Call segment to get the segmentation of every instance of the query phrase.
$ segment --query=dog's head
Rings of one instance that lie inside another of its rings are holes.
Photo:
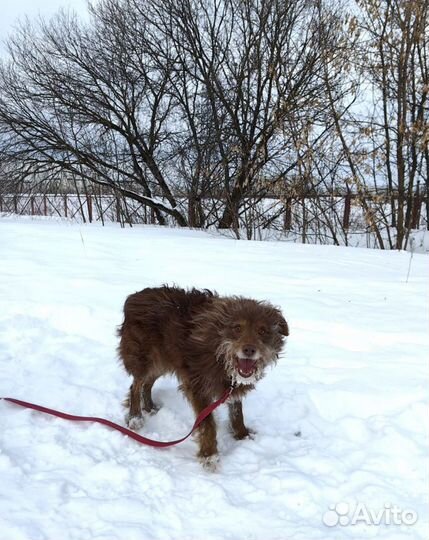
[[[253,384],[263,377],[265,369],[268,365],[276,361],[283,345],[285,336],[289,336],[289,328],[280,310],[268,303],[239,297],[222,300],[223,304],[221,311],[223,315],[218,320],[219,343],[217,348],[216,355],[219,362],[223,362],[227,374],[235,384]]]
[[[280,311],[269,303],[241,298],[228,300],[227,315],[220,333],[222,338],[217,351],[218,361],[223,361],[227,372],[233,382],[241,384],[252,384],[262,378],[266,367],[277,359],[284,342],[284,337],[289,335],[289,328]]]

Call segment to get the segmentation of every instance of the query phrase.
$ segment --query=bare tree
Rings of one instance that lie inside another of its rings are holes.
[[[120,19],[107,21],[104,10],[108,7],[101,4],[92,10],[92,26],[84,27],[72,16],[61,14],[49,23],[41,23],[37,29],[25,24],[9,44],[12,62],[0,67],[0,136],[6,143],[2,154],[15,162],[14,173],[22,178],[28,174],[67,171],[96,184],[112,187],[127,197],[145,204],[155,210],[159,223],[164,224],[164,214],[172,216],[179,225],[187,225],[187,220],[178,207],[170,185],[166,179],[164,161],[169,158],[168,130],[167,123],[172,105],[167,90],[169,79],[168,68],[161,71],[152,66],[141,43],[130,45],[127,34],[122,32],[124,21]]]
[[[130,0],[130,4],[146,19],[147,29],[160,40],[150,39],[155,45],[154,53],[165,64],[171,65],[174,73],[172,91],[181,111],[181,119],[185,124],[188,137],[183,143],[186,147],[186,169],[192,192],[199,195],[222,196],[225,202],[219,221],[219,228],[238,227],[240,207],[248,197],[262,196],[270,190],[270,180],[287,179],[287,173],[296,168],[296,159],[292,154],[293,138],[284,127],[289,122],[298,125],[310,117],[315,121],[321,109],[318,97],[323,86],[319,73],[322,53],[317,36],[320,21],[316,4],[305,0],[165,0],[142,3],[136,0]]]
[[[356,21],[356,27],[361,35],[361,49],[357,59],[362,73],[373,91],[374,103],[373,115],[365,120],[365,127],[361,121],[361,132],[371,136],[373,161],[372,168],[375,183],[387,186],[390,198],[392,222],[385,222],[386,229],[391,225],[396,228],[396,240],[393,245],[398,249],[405,249],[413,222],[413,207],[420,199],[414,195],[420,177],[428,187],[427,173],[424,164],[428,146],[429,81],[428,74],[429,32],[429,4],[424,0],[359,0],[360,11]]]

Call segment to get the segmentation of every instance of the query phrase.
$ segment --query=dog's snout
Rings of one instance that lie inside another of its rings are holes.
[[[247,344],[243,346],[243,352],[247,357],[251,357],[255,355],[256,351],[256,347],[254,345],[250,344]]]

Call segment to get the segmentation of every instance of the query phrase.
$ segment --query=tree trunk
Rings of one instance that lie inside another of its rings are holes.
[[[242,190],[239,186],[233,189],[231,196],[227,199],[225,208],[222,216],[219,222],[218,229],[231,229],[238,230],[239,220],[238,212],[240,203],[242,196]]]

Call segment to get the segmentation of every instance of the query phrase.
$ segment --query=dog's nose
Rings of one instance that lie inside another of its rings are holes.
[[[255,355],[256,351],[256,347],[255,346],[251,344],[248,344],[243,346],[243,352],[247,357],[251,357]]]

